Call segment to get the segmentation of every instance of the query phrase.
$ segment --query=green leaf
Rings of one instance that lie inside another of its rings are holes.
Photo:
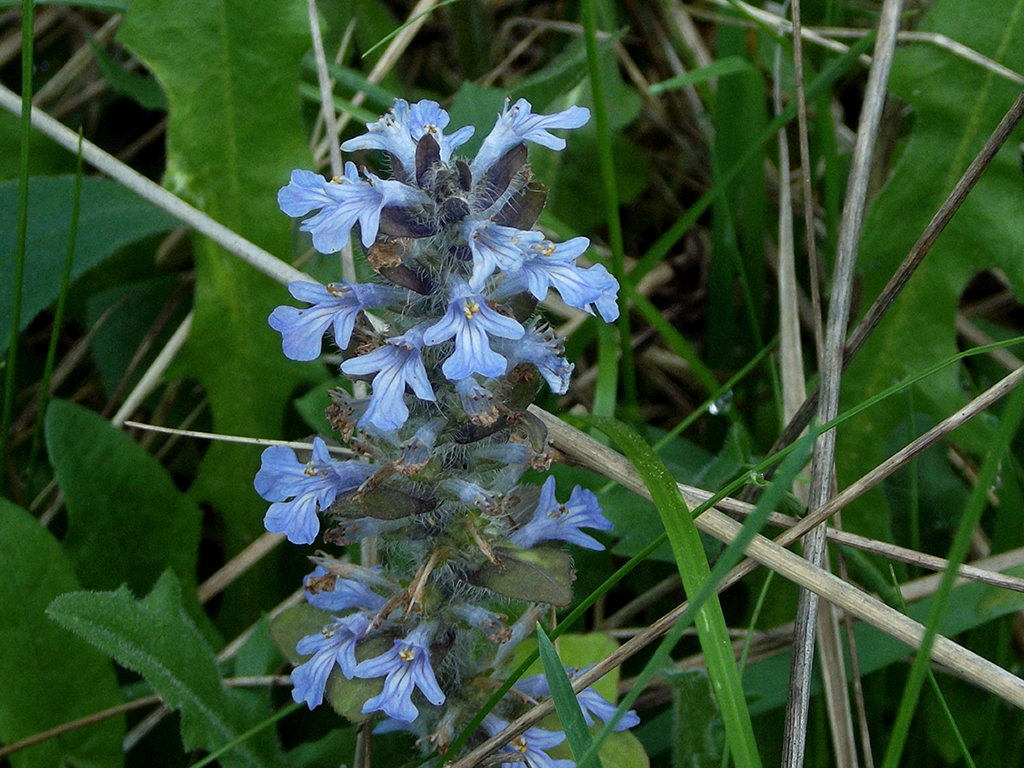
[[[68,511],[68,532],[64,544],[74,560],[76,572],[84,585],[92,589],[112,589],[122,584],[139,593],[148,591],[169,566],[190,593],[195,592],[195,572],[202,514],[197,504],[178,490],[164,468],[128,436],[100,416],[76,404],[55,399],[47,411],[46,428],[48,450]]]
[[[716,768],[721,765],[722,745],[720,718],[706,670],[702,669],[669,672],[667,676],[672,688],[673,704],[672,718],[673,734],[672,745],[674,756],[673,765],[697,768]]]
[[[572,685],[555,648],[541,626],[537,627],[538,650],[556,710],[563,727],[574,758],[578,761],[586,752],[591,744],[591,737],[578,701],[572,689]],[[591,765],[601,766],[600,757],[591,761]]]
[[[124,586],[113,592],[76,592],[60,596],[49,606],[48,613],[57,623],[82,637],[126,667],[142,675],[170,707],[181,712],[182,738],[186,749],[202,748],[211,751],[237,738],[264,718],[252,716],[250,707],[236,693],[223,686],[213,653],[183,609],[180,587],[172,571],[167,570],[146,598],[137,601]],[[225,766],[267,766],[279,764],[277,749],[269,732],[260,732],[221,758]]]
[[[614,440],[640,473],[662,518],[687,595],[697,595],[708,578],[710,572],[698,532],[673,477],[650,446],[628,426],[613,419],[593,417],[594,425]],[[760,766],[760,760],[736,664],[732,654],[728,632],[717,595],[712,593],[699,610],[694,620],[726,728],[726,735],[737,766]]]
[[[59,543],[28,512],[0,497],[0,648],[0,741],[10,743],[76,719],[123,703],[110,661],[81,640],[54,625],[45,616],[46,606],[60,594],[81,588]],[[124,717],[115,717],[46,741],[10,755],[13,768],[42,768],[68,761],[82,768],[117,768],[123,764],[121,745],[124,734]]]
[[[172,217],[117,184],[104,179],[85,177],[82,181],[78,234],[72,266],[72,281],[116,253],[119,248],[148,236],[172,229],[177,223]],[[21,323],[22,330],[41,311],[56,300],[60,289],[60,280],[54,277],[61,274],[68,242],[75,181],[73,176],[31,177],[29,187],[29,214]],[[13,282],[18,182],[12,181],[0,184],[0,282],[9,286]],[[1,291],[0,296],[0,317],[10,317],[12,296],[11,291]],[[0,352],[9,345],[10,327],[0,327]]]
[[[108,55],[105,49],[96,42],[94,38],[89,38],[88,42],[100,70],[114,92],[133,100],[145,109],[167,111],[167,100],[159,84],[152,76],[144,75],[131,71]]]
[[[888,183],[874,201],[865,220],[858,266],[864,278],[864,308],[875,298],[1019,92],[1019,87],[929,43],[912,43],[896,52],[889,88],[914,110],[913,132]],[[844,404],[858,403],[890,383],[957,352],[955,321],[960,294],[975,274],[996,267],[1005,274],[1015,295],[1024,295],[1024,264],[1020,257],[1024,236],[1024,197],[1018,145],[1022,136],[1020,127],[995,158],[843,378]],[[933,4],[919,26],[920,32],[944,34],[1016,71],[1024,70],[1024,9],[1017,0],[941,0]],[[845,459],[838,463],[840,485],[847,484],[881,462],[890,429],[905,420],[905,403],[898,398],[876,406],[843,429],[838,440]],[[914,405],[938,422],[966,402],[958,367],[950,367],[914,388]],[[852,507],[845,519],[849,528],[889,540],[885,501],[877,490]],[[970,450],[983,451],[992,432],[979,419],[958,430],[958,440]]]
[[[557,606],[566,606],[572,601],[572,584],[575,578],[571,557],[563,551],[547,547],[538,547],[528,550],[509,545],[494,547],[494,553],[501,563],[501,568],[489,562],[468,576],[471,582],[488,588],[499,594],[515,599],[547,603]]]
[[[133,0],[119,38],[145,62],[162,84],[170,106],[167,134],[168,169],[163,184],[194,202],[220,222],[275,254],[289,254],[293,224],[277,209],[276,194],[293,169],[312,165],[302,126],[298,86],[301,58],[310,45],[306,3],[296,0],[271,3],[221,0],[197,4],[188,0]],[[215,432],[272,438],[282,432],[285,405],[297,386],[323,378],[323,367],[290,362],[282,356],[280,336],[266,325],[273,306],[290,301],[285,289],[203,238],[196,238],[197,279],[191,337],[171,373],[199,378],[209,398]],[[264,507],[252,488],[252,478],[258,467],[258,450],[218,442],[207,451],[191,493],[199,500],[211,503],[225,518],[227,553],[232,555],[261,533]],[[273,581],[272,558],[231,589],[237,598],[225,602],[225,607],[261,605],[280,590]],[[236,615],[238,624],[252,619]]]

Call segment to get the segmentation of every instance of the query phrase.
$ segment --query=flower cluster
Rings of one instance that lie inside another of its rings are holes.
[[[373,537],[379,542],[381,564],[371,567],[320,554],[306,584],[306,601],[323,613],[323,629],[298,639],[296,652],[306,660],[293,671],[294,699],[315,708],[327,697],[342,714],[357,719],[382,713],[377,730],[405,729],[417,735],[424,749],[444,749],[506,676],[511,649],[534,630],[539,613],[531,604],[568,604],[574,575],[562,542],[592,549],[604,547],[583,529],[610,530],[594,495],[578,486],[560,503],[552,476],[539,487],[519,482],[526,469],[546,470],[551,460],[543,424],[526,409],[543,380],[554,393],[566,393],[573,366],[563,358],[562,341],[536,314],[536,305],[553,288],[567,304],[612,321],[618,316],[616,280],[600,265],[584,267],[576,262],[590,244],[586,237],[555,244],[533,227],[547,197],[544,186],[534,181],[527,160],[527,141],[558,151],[566,144],[550,130],[580,128],[590,117],[585,107],[540,116],[522,99],[506,106],[472,162],[454,154],[474,133],[469,127],[446,134],[450,116],[432,100],[411,105],[403,100],[341,149],[385,152],[392,178],[385,179],[348,161],[343,176],[328,180],[312,172],[296,170],[277,198],[283,211],[302,220],[318,252],[333,253],[348,245],[355,227],[375,276],[372,282],[294,283],[288,289],[306,307],[279,306],[269,318],[289,359],[313,360],[322,353],[325,335],[342,354],[341,371],[360,386],[333,390],[327,420],[358,458],[337,460],[320,437],[307,458],[282,445],[265,449],[254,487],[271,504],[264,525],[297,544],[311,544],[322,534],[327,544],[348,545]],[[485,721],[478,738],[498,732],[536,699],[551,695],[543,677],[522,680]],[[546,750],[565,740],[562,732],[533,728],[505,747],[528,766],[570,766],[572,762],[550,758]],[[614,707],[590,688],[578,695],[586,718],[606,719]],[[638,722],[631,712],[618,728]]]

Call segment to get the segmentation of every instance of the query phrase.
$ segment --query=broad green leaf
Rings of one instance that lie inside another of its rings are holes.
[[[45,617],[46,606],[58,595],[81,588],[59,543],[29,513],[0,497],[0,649],[0,741],[7,744],[122,703],[111,661],[86,644],[55,625]],[[81,768],[117,768],[123,764],[121,745],[124,734],[124,717],[117,717],[60,736],[11,755],[12,768],[46,768],[68,761]]]
[[[889,89],[914,110],[913,132],[888,183],[871,205],[859,249],[859,269],[864,278],[865,307],[877,295],[1017,95],[1019,87],[931,44],[913,43],[897,51]],[[1000,268],[1018,296],[1024,295],[1024,216],[1024,194],[1018,145],[1023,134],[1019,127],[987,170],[843,378],[843,394],[846,404],[856,404],[894,381],[957,352],[955,320],[959,296],[972,277],[983,269]],[[933,4],[919,26],[920,32],[945,34],[1016,71],[1024,70],[1024,8],[1018,0],[941,0]],[[891,427],[905,420],[905,402],[898,398],[876,406],[839,432],[839,446],[845,459],[837,463],[842,486],[885,459],[883,452]],[[938,373],[914,389],[914,406],[938,422],[966,402],[957,366]],[[846,523],[858,530],[887,539],[887,522],[882,494],[876,491],[851,510]],[[971,450],[983,450],[988,428],[977,420],[958,432],[958,439]]]
[[[706,669],[694,669],[667,673],[673,696],[672,723],[673,732],[672,747],[674,755],[673,765],[678,767],[687,766],[694,768],[716,768],[721,765],[722,743],[721,722]]]
[[[166,98],[160,86],[152,76],[144,75],[132,71],[113,59],[95,39],[90,38],[88,41],[97,65],[113,91],[135,101],[144,109],[166,111],[167,107]]]
[[[115,183],[104,179],[85,177],[82,181],[78,234],[72,268],[73,280],[113,255],[119,248],[148,236],[172,229],[176,223],[172,217]],[[21,323],[22,330],[41,311],[56,300],[60,287],[60,276],[67,250],[75,180],[73,176],[32,177],[29,187],[29,214]],[[12,181],[0,184],[0,283],[9,286],[13,282],[18,183]],[[7,290],[0,292],[0,317],[10,317],[12,294]],[[0,328],[0,352],[9,345],[10,323]]]
[[[169,566],[187,591],[193,592],[202,513],[197,504],[177,489],[165,469],[130,437],[93,412],[68,401],[52,401],[46,417],[47,448],[68,509],[68,532],[64,542],[83,584],[92,589],[111,589],[124,584],[137,593],[147,592]]]
[[[59,596],[49,607],[48,614],[60,625],[82,637],[126,667],[142,675],[170,707],[181,712],[183,742],[186,749],[202,748],[211,751],[239,737],[263,719],[263,715],[251,712],[252,707],[233,691],[223,686],[213,653],[183,609],[180,585],[169,569],[145,598],[138,600],[124,586],[113,592],[75,592]],[[264,731],[243,742],[221,759],[225,766],[269,766],[279,764],[277,748],[270,733]]]
[[[298,83],[301,58],[310,45],[306,4],[298,0],[270,3],[222,0],[199,4],[185,0],[133,0],[119,39],[143,59],[162,84],[169,102],[167,187],[193,201],[219,221],[277,255],[289,254],[293,224],[277,209],[276,194],[294,168],[309,168],[311,161],[300,118]],[[281,434],[285,403],[297,385],[323,376],[321,367],[288,362],[282,355],[280,337],[265,322],[274,306],[291,301],[285,289],[202,238],[196,238],[197,277],[194,321],[190,340],[172,373],[198,376],[209,398],[215,432],[268,437]],[[226,520],[226,549],[233,554],[260,533],[265,506],[252,490],[252,478],[259,466],[258,450],[218,443],[206,453],[192,494],[214,505]],[[264,567],[237,589],[250,590],[241,603],[260,605],[273,600],[277,590]]]

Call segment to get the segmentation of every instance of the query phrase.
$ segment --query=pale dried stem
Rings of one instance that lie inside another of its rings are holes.
[[[129,420],[124,422],[124,426],[158,433],[176,435],[192,438],[251,445],[270,446],[284,446],[299,450],[313,450],[313,444],[308,441],[291,441],[230,435],[224,435],[200,431],[166,427]],[[327,450],[330,454],[338,456],[351,457],[355,455],[353,451],[344,447],[327,444]]]
[[[342,176],[343,170],[339,142],[339,130],[333,103],[333,82],[329,76],[317,9],[315,0],[308,0],[307,7],[321,99],[321,114],[324,120],[327,146],[329,152],[331,172],[333,176]]]
[[[1024,75],[1013,70],[969,47],[943,34],[917,31],[907,31],[896,34],[897,42],[923,42],[948,51],[954,55],[1017,85],[1024,85]],[[754,23],[739,21],[734,17],[708,13],[699,7],[689,7],[689,11],[694,17],[725,24],[740,24],[746,26],[766,26],[781,34],[793,35],[793,24],[781,16],[736,0],[710,0],[714,4],[724,8],[741,10]],[[850,48],[832,38],[861,38],[867,33],[862,29],[803,27],[799,32],[801,40],[810,42],[840,54],[845,53]],[[858,60],[866,66],[870,66],[873,58],[863,53]]]
[[[209,577],[198,589],[198,599],[202,605],[221,592],[257,562],[283,542],[285,538],[282,534],[266,532],[260,536]]]
[[[837,417],[841,374],[843,370],[843,342],[846,336],[857,251],[867,198],[867,189],[873,150],[878,134],[900,21],[901,0],[885,0],[882,9],[874,57],[865,92],[840,226],[820,376],[820,396],[817,417],[822,425]],[[804,762],[819,599],[817,593],[805,588],[799,595],[786,714],[782,763],[785,768],[800,768]],[[835,481],[835,459],[836,433],[834,429],[822,433],[816,441],[812,460],[809,508],[816,509],[829,501]],[[803,552],[809,563],[819,566],[824,560],[825,536],[823,527],[815,527],[804,539]],[[844,741],[848,728],[842,723]]]

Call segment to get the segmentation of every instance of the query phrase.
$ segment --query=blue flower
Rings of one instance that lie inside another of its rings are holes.
[[[388,339],[386,343],[370,353],[345,361],[340,368],[349,375],[365,375],[376,372],[372,384],[372,393],[369,406],[359,421],[360,425],[368,423],[385,432],[397,429],[408,419],[409,411],[404,399],[407,385],[422,400],[434,402],[435,397],[422,361],[423,324],[414,327],[401,336]]]
[[[606,322],[613,322],[619,315],[617,301],[618,283],[601,264],[586,269],[578,267],[575,263],[576,258],[584,252],[589,245],[589,239],[578,237],[560,244],[544,241],[531,247],[531,256],[523,261],[517,280],[501,287],[504,294],[521,290],[524,280],[528,290],[540,301],[546,297],[549,287],[554,287],[568,305],[593,313],[591,305],[595,306]]]
[[[506,359],[490,348],[488,335],[511,339],[521,338],[525,332],[522,326],[514,319],[500,314],[489,307],[483,295],[471,292],[467,285],[457,286],[446,316],[425,331],[423,338],[424,344],[435,345],[455,336],[455,350],[442,366],[445,376],[451,380],[461,380],[475,373],[488,377],[500,376],[506,370]]]
[[[365,613],[358,613],[342,618],[336,618],[320,632],[303,637],[296,646],[296,651],[303,655],[311,654],[313,658],[292,670],[293,698],[296,702],[305,702],[311,710],[322,703],[324,690],[330,674],[336,663],[346,678],[351,680],[357,666],[355,655],[356,644],[368,633],[372,625],[371,619]]]
[[[459,229],[469,246],[473,256],[473,270],[469,283],[470,288],[475,291],[479,291],[497,267],[504,272],[511,273],[519,270],[525,258],[529,255],[526,249],[529,245],[543,241],[543,236],[540,232],[519,230],[515,228],[500,225],[490,220],[466,220],[460,225]]]
[[[385,676],[384,688],[380,694],[366,701],[362,709],[363,714],[380,710],[390,717],[403,722],[412,722],[419,714],[411,699],[414,687],[419,689],[431,704],[439,707],[445,700],[445,696],[438,685],[430,663],[429,643],[433,633],[433,626],[425,622],[412,631],[406,638],[395,641],[392,649],[376,657],[362,661],[355,668],[355,676],[362,678],[375,678]]]
[[[608,722],[617,708],[592,688],[588,686],[576,695],[587,727],[593,725],[595,716],[603,722]],[[515,689],[536,700],[550,695],[550,689],[547,679],[544,673],[517,681],[514,686]],[[628,710],[620,719],[613,730],[617,732],[629,729],[639,724],[640,720],[634,710]],[[566,670],[571,679],[590,668],[590,666],[582,670],[570,669]]]
[[[542,334],[530,329],[523,338],[515,341],[496,341],[497,351],[507,358],[509,370],[519,363],[528,363],[536,366],[554,394],[566,394],[574,366],[561,356],[562,349],[561,340],[552,334]]]
[[[565,140],[548,133],[548,130],[557,128],[568,129],[578,128],[589,120],[590,112],[586,108],[575,106],[551,115],[531,114],[532,106],[522,97],[510,107],[508,101],[490,133],[483,142],[471,166],[473,176],[478,179],[509,150],[527,140],[554,150],[562,150],[565,146]]]
[[[348,140],[340,147],[347,152],[365,149],[376,149],[388,152],[398,159],[406,173],[414,173],[417,142],[425,135],[432,135],[438,142],[441,160],[445,163],[449,160],[453,150],[465,143],[474,133],[474,127],[463,127],[447,138],[442,132],[450,120],[449,114],[434,101],[424,100],[410,106],[404,99],[396,99],[392,108],[376,122],[366,124],[369,133]]]
[[[367,307],[382,306],[400,301],[406,297],[406,292],[387,286],[372,284],[329,283],[326,287],[316,283],[298,281],[289,284],[289,291],[295,299],[311,303],[310,307],[301,309],[285,305],[277,307],[268,318],[270,326],[282,334],[282,345],[285,356],[292,360],[307,361],[317,358],[322,351],[322,338],[327,329],[333,327],[333,334],[338,347],[344,350],[348,347],[357,315]]]
[[[263,519],[267,531],[286,534],[289,541],[295,544],[308,544],[314,541],[319,531],[318,512],[330,506],[336,497],[353,491],[374,472],[374,467],[357,461],[340,462],[331,458],[323,440],[318,437],[313,442],[312,457],[308,463],[301,463],[292,449],[286,446],[270,446],[261,455],[261,467],[254,480],[255,489],[263,499],[273,502]]]
[[[328,571],[322,566],[318,566],[304,581],[306,601],[313,606],[322,610],[338,613],[354,608],[360,608],[375,612],[383,607],[387,601],[364,584],[358,581],[338,577],[331,590],[318,587],[315,592],[309,587],[327,575]]]
[[[349,161],[345,166],[345,175],[330,181],[311,171],[293,170],[289,184],[278,192],[279,207],[289,216],[298,217],[316,210],[320,212],[304,221],[300,229],[311,232],[314,248],[321,253],[332,253],[342,250],[349,242],[351,229],[359,220],[363,245],[368,248],[376,238],[381,212],[385,206],[414,206],[427,201],[426,196],[419,190],[394,180],[383,180],[368,172],[365,181],[361,179],[355,165]]]
[[[555,479],[549,476],[542,487],[539,502],[531,520],[511,535],[509,539],[514,545],[528,549],[538,542],[549,540],[561,540],[594,550],[601,550],[605,547],[595,539],[581,531],[582,526],[602,530],[610,530],[614,527],[602,514],[596,498],[593,493],[579,486],[575,487],[567,503],[559,505],[555,497]]]
[[[523,756],[515,762],[501,763],[500,768],[539,768],[575,768],[575,762],[567,759],[553,759],[545,752],[565,741],[565,732],[531,727],[502,748],[500,752],[518,753]],[[483,726],[492,738],[508,726],[508,722],[494,715],[487,715],[483,722]]]

